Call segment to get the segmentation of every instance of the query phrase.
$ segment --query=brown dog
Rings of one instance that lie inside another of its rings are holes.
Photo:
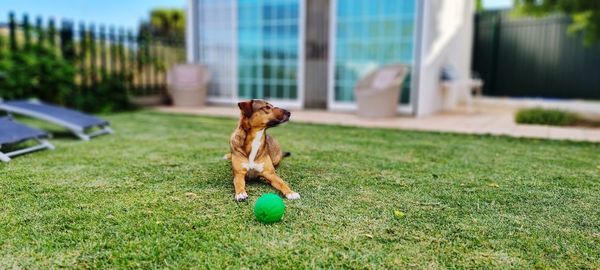
[[[235,200],[242,201],[248,197],[245,187],[245,180],[261,178],[283,193],[289,199],[300,199],[299,194],[292,191],[288,185],[280,177],[276,175],[275,170],[282,158],[290,154],[282,152],[278,143],[273,137],[266,134],[266,129],[276,126],[289,120],[291,113],[281,108],[275,107],[263,100],[251,100],[237,103],[241,113],[239,122],[230,139],[230,154],[226,155],[226,158],[231,160],[233,173],[235,193]]]

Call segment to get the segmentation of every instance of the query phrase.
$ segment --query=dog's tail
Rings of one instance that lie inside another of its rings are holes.
[[[231,160],[231,153],[228,153],[226,154],[221,158],[224,160]]]

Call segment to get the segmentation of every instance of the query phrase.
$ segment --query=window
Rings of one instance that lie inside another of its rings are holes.
[[[383,0],[371,1],[349,0],[337,0],[336,19],[337,17],[336,27],[334,64],[334,73],[333,97],[335,102],[348,103],[354,101],[354,87],[358,80],[375,69],[384,65],[398,63],[412,65],[413,61],[414,32],[415,26],[416,0]],[[409,78],[403,85],[403,101],[407,101],[410,88]]]
[[[289,99],[293,100],[297,98],[297,81],[299,46],[299,10],[300,0],[264,0],[260,1],[240,0],[238,7],[238,48],[239,98],[256,98]],[[251,70],[256,72],[247,72]]]

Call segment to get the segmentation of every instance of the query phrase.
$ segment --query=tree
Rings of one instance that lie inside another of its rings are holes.
[[[142,22],[139,30],[141,35],[146,36],[150,36],[156,39],[173,41],[178,42],[183,42],[185,38],[185,14],[183,9],[155,9],[151,11],[149,21]]]
[[[476,10],[477,12],[481,12],[484,11],[483,1],[481,0],[476,0]]]
[[[582,33],[586,44],[591,44],[600,41],[600,1],[596,0],[514,0],[516,13],[518,14],[538,16],[543,16],[554,13],[563,13],[569,15],[573,20],[567,30],[572,33]]]

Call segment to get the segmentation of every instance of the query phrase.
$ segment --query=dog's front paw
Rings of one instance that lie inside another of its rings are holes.
[[[235,200],[239,202],[242,201],[246,200],[248,198],[248,194],[246,192],[242,192],[235,195]]]
[[[300,199],[300,195],[297,193],[293,192],[293,193],[286,194],[286,198],[290,200],[293,200]]]

